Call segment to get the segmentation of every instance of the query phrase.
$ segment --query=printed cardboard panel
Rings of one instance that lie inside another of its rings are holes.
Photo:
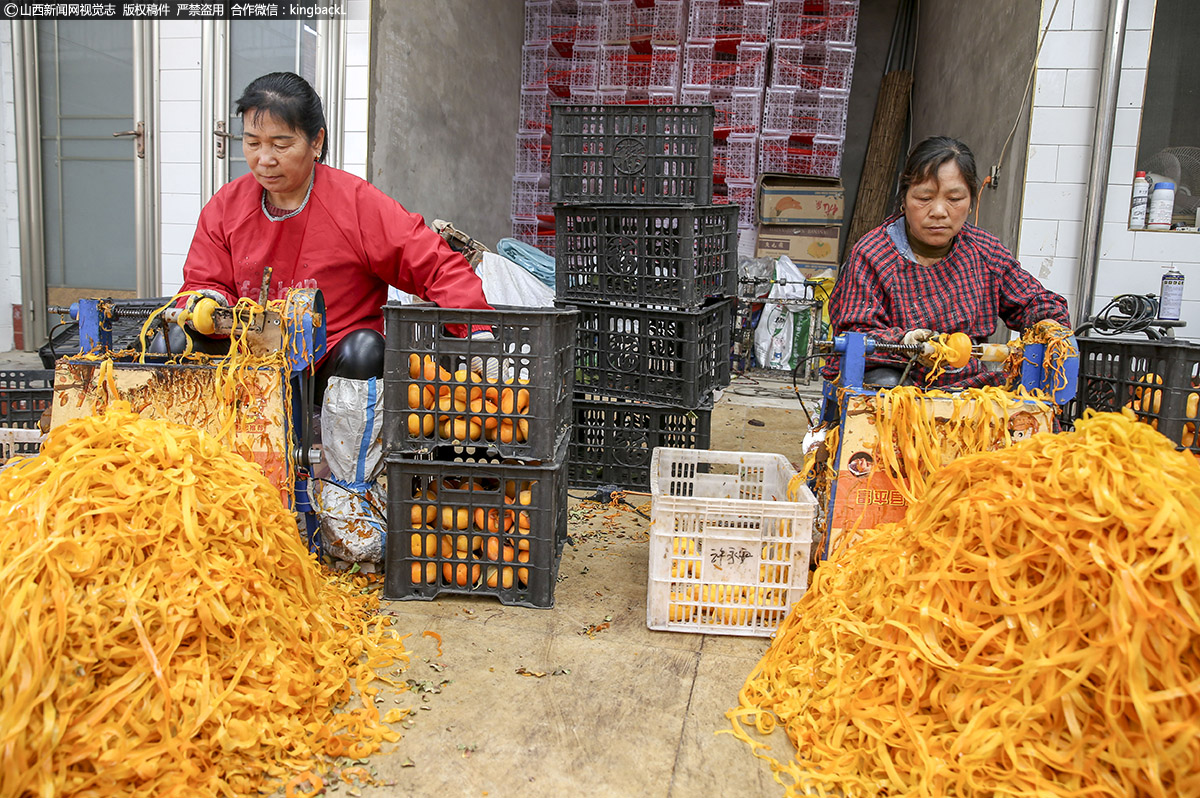
[[[847,396],[834,465],[837,475],[827,516],[825,541],[821,548],[821,556],[826,558],[844,532],[858,533],[875,528],[882,524],[903,521],[908,505],[892,476],[879,467],[880,459],[879,442],[875,424],[875,399],[873,395]],[[1013,444],[1039,432],[1051,430],[1053,421],[1050,410],[1014,399],[1009,431]],[[932,398],[927,401],[928,410],[934,419],[949,420],[953,414],[953,400],[948,398]],[[995,442],[995,449],[1004,448],[1003,438]],[[947,464],[955,458],[951,457],[942,463]]]
[[[211,366],[149,365],[118,363],[114,365],[113,378],[119,398],[128,401],[142,418],[161,419],[219,435],[229,418],[220,411],[222,404],[216,382],[217,369]],[[284,379],[279,369],[261,368],[239,380],[233,431],[233,448],[239,454],[260,466],[266,476],[288,502],[293,488],[288,478],[289,423],[285,413]],[[51,423],[52,428],[77,418],[87,417],[102,412],[110,400],[109,389],[96,379],[100,363],[62,360],[56,367],[55,384],[56,388]]]
[[[840,226],[796,226],[790,227],[770,225],[760,225],[757,234],[756,257],[778,257],[786,254],[793,262],[817,265],[822,264],[835,267],[839,264],[839,242]]]
[[[786,175],[765,174],[760,176],[758,189],[759,203],[759,222],[764,225],[836,225],[842,222],[844,214],[844,190],[839,180],[801,177]]]

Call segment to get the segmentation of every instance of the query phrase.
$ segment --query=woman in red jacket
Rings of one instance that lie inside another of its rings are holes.
[[[318,397],[330,375],[362,380],[383,375],[383,310],[389,285],[446,307],[489,308],[479,279],[467,262],[417,216],[361,178],[323,164],[328,151],[327,129],[320,99],[307,81],[293,73],[270,73],[251,82],[237,102],[236,110],[243,120],[243,149],[250,173],[227,183],[203,208],[184,268],[184,290],[197,291],[227,305],[244,296],[263,302],[284,297],[291,288],[320,288],[325,300],[328,353],[317,370]]]

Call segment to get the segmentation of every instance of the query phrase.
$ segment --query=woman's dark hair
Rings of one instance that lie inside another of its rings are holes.
[[[972,206],[978,197],[979,183],[974,155],[965,143],[943,135],[928,138],[917,144],[909,154],[899,180],[898,202],[902,208],[909,187],[932,178],[936,179],[938,171],[943,164],[954,161],[969,189]]]
[[[261,76],[250,83],[236,103],[236,114],[241,117],[246,111],[254,109],[256,121],[263,112],[268,113],[295,130],[301,131],[312,144],[322,129],[327,129],[318,160],[324,162],[328,152],[329,136],[320,98],[310,84],[297,74],[289,72],[276,72]]]

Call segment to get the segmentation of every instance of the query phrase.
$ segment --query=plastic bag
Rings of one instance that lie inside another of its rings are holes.
[[[744,296],[758,297],[768,292],[775,272],[775,263],[773,258],[760,258],[739,256],[738,263],[739,295]]]
[[[807,320],[804,314],[793,312],[785,304],[767,301],[755,331],[755,357],[761,367],[793,370],[802,354],[793,344],[807,329]],[[805,277],[787,256],[781,256],[775,263],[775,282],[768,295],[768,299],[805,299]]]
[[[485,296],[490,304],[530,307],[554,307],[555,292],[523,268],[501,255],[485,251],[483,258],[476,271],[482,282]]]
[[[382,562],[386,544],[386,493],[377,479],[382,462],[382,379],[355,380],[332,376],[324,394],[321,417],[323,427],[321,435],[323,460],[330,470],[330,479],[316,482],[315,499],[321,522],[323,548],[332,556],[348,562]]]

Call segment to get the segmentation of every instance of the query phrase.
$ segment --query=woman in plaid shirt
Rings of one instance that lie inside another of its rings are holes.
[[[984,342],[995,332],[998,318],[1013,330],[1022,330],[1045,318],[1069,326],[1067,304],[1063,297],[1044,288],[993,235],[966,222],[969,211],[977,198],[979,186],[974,156],[965,144],[949,137],[933,137],[919,143],[910,154],[899,182],[899,211],[855,243],[832,292],[829,309],[834,335],[847,331],[863,332],[880,342],[919,343],[938,333],[966,332],[976,344]],[[929,386],[965,388],[1001,383],[1003,374],[986,370],[976,358],[962,369],[947,373]],[[893,371],[892,385],[906,363],[902,356],[879,354],[869,359],[865,383],[886,384],[886,372]],[[919,362],[910,373],[915,384],[926,385],[927,367]],[[837,379],[837,363],[832,363],[822,372],[826,379]]]

